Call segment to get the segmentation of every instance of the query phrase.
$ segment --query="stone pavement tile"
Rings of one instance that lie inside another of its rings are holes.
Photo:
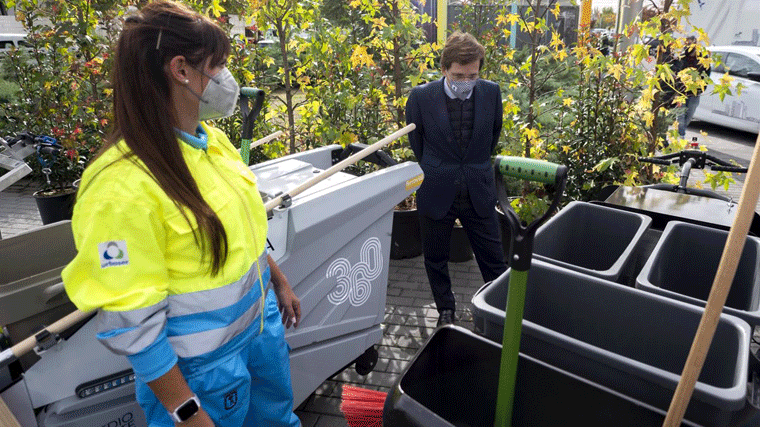
[[[407,348],[403,348],[384,346],[380,345],[378,348],[379,357],[384,358],[395,360],[403,360],[407,361],[412,359],[416,353],[416,350]]]
[[[437,318],[437,314],[433,317],[421,316],[408,316],[407,318],[406,325],[409,326],[419,327],[423,327],[427,329],[436,327]]]
[[[384,325],[396,325],[405,324],[406,320],[406,316],[401,315],[397,314],[386,314],[384,320]]]
[[[401,296],[401,294],[403,290],[402,288],[388,288],[386,291],[386,295],[389,296]]]
[[[409,362],[410,361],[394,360],[382,358],[379,358],[375,371],[399,374],[405,369]]]
[[[329,379],[338,382],[348,382],[353,383],[360,384],[364,383],[365,378],[357,373],[353,366],[349,366],[348,368],[338,373]],[[385,339],[385,337],[382,338]]]
[[[320,416],[318,414],[299,411],[294,411],[299,418],[303,427],[315,427],[318,420]]]
[[[339,409],[341,399],[339,398],[314,395],[308,399],[306,404],[303,408],[303,412],[308,412],[320,414],[343,416]]]
[[[398,296],[386,296],[386,305],[390,304],[398,307],[400,306],[413,307],[414,298],[409,298]]]
[[[416,298],[413,304],[414,307],[417,307],[433,309],[437,310],[436,307],[434,300],[430,298]]]
[[[399,377],[399,374],[390,373],[384,372],[372,371],[367,376],[366,384],[371,385],[375,385],[381,387],[387,387],[388,390],[396,381]]]
[[[318,420],[314,426],[315,427],[344,427],[348,426],[346,419],[342,416],[326,415],[320,415]]]
[[[421,255],[417,257],[398,260],[392,260],[392,264],[397,267],[414,267],[418,266],[421,262],[423,258]]]
[[[438,313],[436,309],[430,308],[406,307],[398,306],[393,313],[403,315],[420,315],[430,317],[438,317]]]

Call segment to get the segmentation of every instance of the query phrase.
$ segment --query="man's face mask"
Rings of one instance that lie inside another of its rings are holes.
[[[473,90],[478,79],[468,80],[454,81],[447,78],[446,80],[452,92],[457,98],[461,100],[465,100],[470,94]]]
[[[202,121],[219,119],[231,116],[234,112],[239,96],[239,88],[238,84],[228,69],[224,67],[213,77],[207,75],[201,71],[201,74],[210,79],[200,97],[199,112],[199,120]]]

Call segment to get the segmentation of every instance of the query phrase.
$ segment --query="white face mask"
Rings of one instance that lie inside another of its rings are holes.
[[[465,100],[470,94],[473,90],[478,79],[470,80],[454,81],[448,78],[446,80],[448,81],[449,87],[454,95],[461,100]]]
[[[234,112],[239,96],[239,86],[232,74],[225,66],[215,77],[207,76],[209,80],[200,98],[199,109],[199,120],[202,121],[219,119],[231,116]]]

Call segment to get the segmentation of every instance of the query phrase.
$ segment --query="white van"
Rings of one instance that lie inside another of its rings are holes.
[[[4,53],[12,48],[21,48],[29,46],[26,41],[26,34],[20,33],[0,33],[0,54]]]

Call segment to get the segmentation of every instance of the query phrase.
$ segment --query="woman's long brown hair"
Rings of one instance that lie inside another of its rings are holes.
[[[202,68],[208,58],[211,66],[222,65],[231,51],[227,35],[214,23],[183,5],[174,2],[159,0],[146,5],[138,14],[127,18],[117,46],[112,78],[114,99],[114,130],[103,147],[103,151],[124,139],[131,152],[128,157],[135,156],[142,162],[166,194],[173,200],[190,224],[189,219],[183,207],[188,209],[196,219],[199,232],[194,232],[196,242],[205,254],[210,242],[211,274],[216,275],[226,260],[228,248],[226,232],[219,218],[203,197],[183,157],[175,130],[176,119],[171,101],[170,83],[166,66],[175,56],[183,55],[191,66]]]

